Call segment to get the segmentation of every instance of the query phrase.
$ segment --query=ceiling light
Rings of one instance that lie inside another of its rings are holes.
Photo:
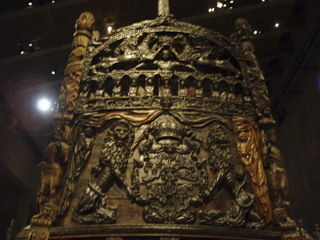
[[[279,27],[279,23],[277,23],[279,22],[275,23],[274,27],[275,25],[275,28],[277,28]]]
[[[227,4],[223,4],[223,7],[227,7]]]
[[[33,5],[32,1],[29,1],[28,4],[28,6],[33,6]]]
[[[22,51],[20,51],[20,54],[23,55],[25,53],[22,49]]]
[[[262,0],[262,2],[265,2],[265,0]]]
[[[55,0],[52,0],[51,2],[52,4],[55,3]]]
[[[220,8],[224,7],[223,6],[223,4],[222,3],[218,1],[217,3],[217,7]]]
[[[232,0],[230,2],[230,4],[233,4],[235,2]]]
[[[31,42],[27,45],[30,47],[34,46],[33,45],[33,43]]]
[[[54,70],[50,73],[53,75],[57,74],[56,73]]]
[[[253,32],[255,35],[259,33],[258,32],[257,30],[253,30],[255,31]]]
[[[215,8],[210,8],[209,7],[208,12],[214,12],[215,10]]]
[[[37,103],[37,106],[38,110],[43,111],[41,112],[45,112],[49,110],[50,108],[51,110],[51,103],[48,99],[44,98],[40,99]]]
[[[108,26],[107,29],[108,33],[111,33],[112,30],[112,26]]]

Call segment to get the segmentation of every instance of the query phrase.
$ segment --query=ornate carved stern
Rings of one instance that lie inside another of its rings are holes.
[[[93,26],[94,20],[92,13],[83,13],[77,22],[73,45],[61,89],[60,108],[55,116],[56,134],[46,151],[45,160],[38,199],[39,213],[32,218],[31,229],[24,229],[16,239],[200,239],[301,239],[296,223],[290,217],[290,205],[287,195],[288,184],[279,149],[275,148],[274,122],[271,115],[267,90],[262,73],[253,52],[252,31],[246,20],[237,19],[235,32],[230,39],[201,27],[177,21],[170,14],[168,1],[159,0],[158,17],[119,29],[99,38]]]

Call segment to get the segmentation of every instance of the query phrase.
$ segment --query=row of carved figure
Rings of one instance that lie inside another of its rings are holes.
[[[110,96],[115,97],[127,96],[134,97],[145,97],[157,96],[168,97],[172,96],[187,97],[195,97],[199,98],[206,97],[211,98],[216,101],[225,102],[225,101],[241,103],[246,102],[252,102],[251,91],[247,89],[244,90],[241,84],[229,85],[226,81],[222,81],[211,83],[211,81],[207,79],[194,82],[182,79],[179,82],[175,80],[171,81],[171,80],[158,81],[158,79],[146,78],[142,81],[132,80],[131,84],[119,79],[114,81],[114,84],[109,84],[104,81],[92,81],[92,85],[87,82],[83,83],[81,92],[80,93],[80,98],[93,99],[102,99],[110,97]]]

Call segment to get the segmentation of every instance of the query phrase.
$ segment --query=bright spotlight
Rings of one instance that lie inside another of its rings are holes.
[[[37,106],[38,110],[43,111],[41,112],[45,112],[51,109],[51,103],[48,99],[44,98],[43,98],[39,100],[38,99]]]
[[[223,6],[223,3],[222,3],[218,1],[217,3],[217,7],[220,8],[224,7]]]

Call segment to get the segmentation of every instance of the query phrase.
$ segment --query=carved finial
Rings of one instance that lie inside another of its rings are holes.
[[[169,0],[158,0],[158,16],[169,16],[170,12],[169,5]]]

